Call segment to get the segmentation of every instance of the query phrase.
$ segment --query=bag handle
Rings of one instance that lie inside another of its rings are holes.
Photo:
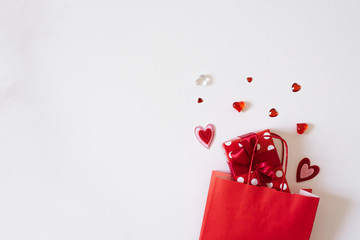
[[[281,141],[282,151],[281,158],[282,156],[280,164],[283,165],[284,159],[284,143],[285,142]],[[277,134],[273,133],[270,134],[279,138],[280,138],[282,137]]]
[[[256,139],[256,140],[251,158],[250,166],[248,175],[248,179],[247,184],[251,183],[250,182],[250,177],[251,171],[253,164],[254,157],[259,139],[264,137],[268,137],[275,138],[281,140],[281,141],[283,145],[283,150],[285,145],[285,168],[284,165],[283,161],[284,157],[284,150],[282,154],[282,159],[281,164],[284,168],[284,172],[281,187],[281,191],[285,190],[284,189],[284,187],[285,177],[287,172],[288,156],[288,147],[287,143],[283,138],[276,134],[272,133],[269,134],[271,135],[261,136]]]

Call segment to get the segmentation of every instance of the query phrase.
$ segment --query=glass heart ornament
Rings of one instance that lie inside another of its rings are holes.
[[[301,90],[301,85],[297,84],[298,83],[293,83],[292,87],[292,91],[295,92],[297,92]]]
[[[274,117],[278,116],[278,113],[276,109],[275,108],[271,108],[273,109],[270,109],[269,114],[270,117]]]
[[[297,123],[297,133],[299,134],[303,134],[308,128],[308,124],[306,123]]]
[[[239,112],[240,112],[246,107],[246,103],[244,101],[240,101],[238,102],[234,102],[233,104],[233,108],[237,110]]]
[[[207,75],[200,75],[196,81],[195,82],[196,85],[199,86],[207,86],[212,84],[212,80],[211,76]]]

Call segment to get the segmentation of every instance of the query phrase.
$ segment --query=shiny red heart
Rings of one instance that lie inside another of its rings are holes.
[[[233,107],[239,112],[243,110],[246,106],[246,103],[242,101],[238,102],[234,102],[233,104]]]
[[[292,87],[292,91],[295,92],[297,92],[301,90],[301,85],[297,84],[298,83],[293,83]]]
[[[205,129],[203,127],[199,126],[198,125],[195,129],[195,133],[196,137],[198,140],[204,147],[209,148],[213,140],[215,132],[215,128],[213,124],[208,124]]]
[[[308,124],[304,123],[298,123],[297,126],[297,130],[298,134],[303,134],[308,128]]]
[[[320,169],[317,165],[310,165],[310,160],[307,158],[305,158],[301,160],[297,168],[297,182],[301,182],[312,179],[313,178],[319,173]]]

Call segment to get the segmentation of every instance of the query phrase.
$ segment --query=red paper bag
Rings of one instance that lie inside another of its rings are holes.
[[[233,181],[232,182],[230,174],[213,171],[200,236],[200,240],[305,240],[309,240],[317,209],[320,198],[287,193],[264,187],[258,187]]]
[[[213,171],[208,194],[200,236],[200,240],[309,240],[319,201],[319,198],[306,191],[303,195],[287,193],[282,190],[278,191],[272,188],[254,186],[249,184],[241,183],[234,181],[230,174]],[[283,184],[285,179],[287,163],[287,144],[282,138],[277,136],[277,138],[283,141],[286,147],[286,158],[285,162]],[[250,170],[253,163],[254,157],[251,157]]]

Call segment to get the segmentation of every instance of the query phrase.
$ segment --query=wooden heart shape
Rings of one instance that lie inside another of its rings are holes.
[[[205,129],[201,126],[197,126],[195,129],[195,133],[196,137],[201,144],[206,148],[209,149],[214,137],[215,133],[215,128],[213,124],[208,124],[205,128]]]
[[[297,169],[297,182],[300,182],[312,179],[313,178],[319,173],[320,169],[317,165],[310,165],[310,160],[307,158],[305,158],[300,161],[300,162]]]

